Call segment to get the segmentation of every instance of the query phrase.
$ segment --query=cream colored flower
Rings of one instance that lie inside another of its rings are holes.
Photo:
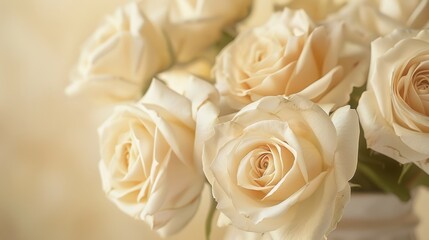
[[[321,21],[331,14],[336,12],[350,0],[320,0],[316,1],[312,0],[271,0],[276,8],[282,8],[287,7],[293,9],[301,9],[305,10],[308,15],[313,19],[317,21]]]
[[[223,240],[273,240],[269,233],[263,233],[247,232],[229,225],[225,233]]]
[[[332,104],[338,107],[346,104],[353,87],[363,85],[366,79],[369,57],[369,49],[364,40],[350,32],[346,26],[340,23],[335,23],[328,25],[316,26],[303,10],[295,11],[286,9],[281,13],[274,14],[266,24],[242,33],[219,54],[214,69],[214,73],[217,83],[216,85],[221,94],[232,108],[239,109],[249,103],[266,96],[299,94],[315,102],[323,104]]]
[[[171,57],[169,53],[167,41],[161,30],[154,26],[142,11],[142,5],[136,2],[131,2],[121,8],[117,9],[115,13],[107,18],[106,20],[88,40],[81,53],[79,62],[76,71],[72,77],[72,83],[66,91],[70,94],[82,94],[87,95],[91,98],[102,101],[121,101],[134,100],[141,97],[155,74],[168,67],[171,63]]]
[[[254,0],[253,2],[252,9],[249,15],[243,22],[239,23],[239,31],[244,31],[251,27],[259,26],[266,22],[273,13],[279,10],[282,10],[286,7],[290,9],[298,10],[301,9],[305,11],[311,18],[317,22],[321,22],[325,20],[329,16],[334,13],[340,10],[349,0],[282,0]]]
[[[250,8],[251,0],[158,0],[142,0],[145,7],[150,18],[163,28],[165,32],[168,36],[175,54],[176,61],[181,62],[189,61],[199,55],[210,46],[220,39],[223,29],[236,22],[246,16]]]
[[[204,133],[205,125],[213,121],[217,115],[217,110],[214,104],[218,96],[214,89],[209,83],[193,78],[190,82],[188,90],[182,95],[174,92],[157,80],[153,80],[152,84],[142,101],[134,105],[118,107],[114,113],[99,129],[100,137],[101,159],[99,166],[104,190],[109,198],[123,211],[131,216],[145,221],[155,230],[163,236],[169,235],[177,232],[183,228],[193,216],[199,204],[200,196],[204,183],[204,176],[201,165],[201,158],[200,135]]]
[[[357,0],[351,1],[349,0],[346,6],[344,6],[341,10],[329,17],[330,20],[337,20],[339,19],[347,21],[347,23],[353,25],[358,31],[371,33],[373,37],[382,36],[391,33],[394,29],[401,28],[409,28],[418,29],[422,28],[429,23],[429,0]]]
[[[362,96],[359,102],[358,110],[368,147],[376,151],[386,155],[402,163],[414,162],[429,174],[429,30],[418,31],[402,30],[378,39],[372,43],[372,56],[367,90]]]
[[[268,232],[275,239],[320,239],[334,228],[350,195],[350,187],[348,182],[354,174],[357,162],[359,128],[357,115],[355,111],[345,107],[340,108],[330,117],[317,105],[294,94],[292,97],[272,96],[265,97],[243,108],[236,114],[225,118],[215,125],[213,135],[205,142],[203,154],[204,173],[212,186],[213,194],[218,204],[217,208],[230,219],[233,225],[245,231],[264,233]]]

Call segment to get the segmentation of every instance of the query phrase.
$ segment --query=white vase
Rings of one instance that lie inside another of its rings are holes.
[[[344,211],[342,219],[338,224],[337,229],[328,236],[328,240],[412,240],[416,239],[415,232],[415,228],[419,222],[413,211],[413,199],[405,203],[400,201],[397,197],[388,194],[370,193],[353,193],[350,201]]]

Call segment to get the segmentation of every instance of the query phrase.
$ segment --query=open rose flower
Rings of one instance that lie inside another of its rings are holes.
[[[414,162],[429,174],[429,30],[418,31],[406,30],[401,30],[376,40],[372,44],[372,56],[367,89],[363,94],[359,102],[358,110],[368,147],[392,158],[402,163]]]
[[[123,101],[139,99],[150,83],[155,74],[168,67],[171,63],[171,57],[168,48],[167,40],[160,29],[153,25],[143,12],[141,3],[132,2],[119,9],[102,24],[87,42],[82,51],[76,71],[72,74],[72,83],[66,91],[70,94],[80,94],[87,95],[98,101]]]
[[[235,109],[239,109],[249,103],[266,96],[299,94],[315,102],[323,104],[331,104],[337,107],[345,105],[349,101],[349,96],[355,86],[360,86],[365,83],[369,59],[369,48],[364,44],[366,40],[360,38],[349,31],[346,26],[340,23],[335,23],[328,25],[316,26],[303,10],[294,11],[286,9],[282,12],[274,14],[266,24],[242,33],[219,54],[214,69],[217,87],[229,106]]]
[[[171,43],[176,61],[181,62],[189,61],[199,55],[210,46],[220,39],[223,29],[231,25],[246,16],[249,11],[252,1],[250,0],[190,0],[142,0],[144,5],[150,18],[163,28]]]
[[[341,216],[343,208],[350,196],[350,187],[348,182],[355,173],[357,162],[359,126],[356,112],[347,106],[340,108],[330,117],[317,105],[299,96],[295,95],[291,97],[273,96],[265,97],[245,107],[230,117],[226,117],[214,126],[214,133],[205,143],[203,153],[203,162],[204,172],[212,188],[213,195],[218,203],[217,208],[230,219],[233,225],[245,231],[264,233],[268,233],[275,239],[321,239],[334,229]]]
[[[321,21],[331,14],[337,11],[345,4],[351,0],[320,0],[316,1],[312,0],[271,0],[276,8],[282,8],[287,7],[293,9],[301,9],[305,10],[308,15],[313,19],[317,21]]]
[[[109,198],[123,211],[131,216],[145,221],[155,230],[163,236],[172,234],[182,229],[195,213],[199,204],[200,196],[204,183],[204,175],[201,169],[201,148],[199,142],[200,137],[194,134],[201,127],[195,122],[199,122],[203,125],[218,116],[214,103],[218,97],[216,91],[209,83],[196,79],[191,79],[188,90],[182,95],[176,93],[157,80],[153,81],[151,86],[142,101],[134,105],[118,107],[114,113],[99,129],[100,137],[101,159],[99,166],[104,190]]]
[[[223,240],[273,240],[269,233],[263,233],[247,232],[232,226],[228,226],[226,230],[224,235]]]
[[[296,10],[301,9],[305,11],[308,16],[312,19],[317,22],[323,22],[329,16],[334,13],[338,11],[345,5],[348,0],[320,0],[316,1],[312,0],[254,0],[252,6],[252,11],[246,19],[239,23],[239,31],[245,30],[249,28],[261,25],[268,20],[271,15],[278,10],[282,10],[286,7],[287,8]]]
[[[329,17],[328,20],[344,20],[361,31],[371,33],[373,37],[382,36],[391,33],[394,29],[401,28],[407,28],[420,29],[429,23],[429,0],[349,0],[346,5],[339,11]]]

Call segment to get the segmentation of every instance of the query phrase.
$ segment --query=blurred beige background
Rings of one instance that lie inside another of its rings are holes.
[[[98,151],[96,128],[107,110],[99,111],[88,103],[65,97],[63,90],[68,82],[68,74],[78,56],[79,48],[85,39],[95,28],[104,16],[126,0],[0,0],[0,239],[15,240],[38,239],[42,240],[65,239],[158,239],[144,223],[138,222],[123,214],[105,198],[102,191],[97,169]],[[205,191],[205,198],[196,218],[182,232],[170,239],[203,239],[203,226],[207,207],[208,191]],[[417,230],[420,239],[427,239],[429,235],[429,190],[420,190],[417,196],[416,211],[422,221]]]

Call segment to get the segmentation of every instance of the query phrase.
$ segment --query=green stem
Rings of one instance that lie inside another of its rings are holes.
[[[216,201],[213,199],[212,198],[210,208],[206,219],[205,232],[206,240],[210,240],[210,236],[211,232],[212,224],[213,219],[216,208]]]
[[[365,163],[359,160],[358,165],[358,171],[362,172],[369,179],[381,189],[387,192],[388,192],[392,193],[396,195],[403,201],[408,201],[410,198],[410,194],[408,190],[403,185],[397,184],[397,180],[394,179],[389,175],[382,171],[376,171],[368,165]]]

